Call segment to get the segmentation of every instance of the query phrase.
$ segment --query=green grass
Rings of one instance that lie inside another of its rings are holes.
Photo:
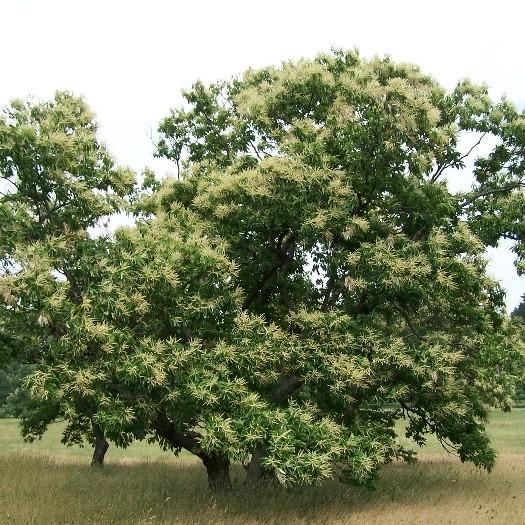
[[[0,419],[0,455],[15,453],[20,455],[47,456],[63,460],[70,459],[89,462],[92,452],[89,446],[82,448],[78,446],[66,447],[60,441],[64,425],[60,423],[51,425],[48,431],[43,438],[32,443],[25,443],[20,436],[17,419]],[[491,415],[488,431],[493,445],[500,453],[525,454],[525,408],[518,408],[509,413],[494,411]],[[173,454],[161,450],[158,446],[143,442],[136,442],[125,450],[112,446],[109,450],[106,458],[110,461],[118,460],[145,461],[168,460],[173,459]],[[444,453],[436,438],[430,436],[425,447],[420,449],[416,447],[421,453]],[[398,434],[402,434],[404,424],[400,423],[397,428]],[[401,438],[400,441],[406,445],[412,444],[408,439]],[[182,455],[188,458],[192,458],[190,454]]]
[[[288,491],[273,486],[245,493],[242,487],[243,469],[235,466],[232,473],[235,490],[233,494],[219,497],[211,495],[207,489],[205,472],[199,463],[185,457],[177,459],[146,443],[135,444],[124,452],[112,447],[108,453],[106,468],[93,470],[88,465],[91,450],[59,445],[60,425],[54,426],[42,441],[28,445],[19,438],[16,421],[0,420],[0,524],[146,524],[230,524],[234,525],[264,523],[287,524],[430,524],[525,524],[525,409],[519,409],[509,414],[493,413],[488,430],[501,457],[496,468],[490,475],[445,455],[432,439],[421,452],[419,465],[396,463],[384,467],[376,492],[348,487],[335,482],[316,488]]]
[[[91,461],[92,450],[89,445],[85,447],[75,446],[67,447],[61,443],[61,434],[65,424],[59,423],[51,425],[48,431],[41,440],[37,440],[31,443],[26,443],[21,439],[17,419],[0,419],[0,455],[11,454],[35,456],[47,456],[61,460],[73,460],[83,464]],[[168,460],[174,458],[172,453],[163,451],[156,445],[150,445],[145,441],[134,443],[126,449],[120,449],[111,445],[106,458],[111,461],[124,460],[145,461]]]
[[[487,429],[493,447],[500,453],[513,454],[525,454],[525,408],[516,408],[510,412],[492,411]],[[442,453],[444,452],[437,439],[433,436],[429,436],[426,444],[423,448],[415,447],[422,453]],[[415,446],[407,439],[401,437],[400,442],[406,445]],[[403,424],[401,421],[397,427],[398,435],[403,434]]]

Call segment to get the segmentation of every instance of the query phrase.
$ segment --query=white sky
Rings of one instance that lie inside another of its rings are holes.
[[[174,170],[170,164],[152,158],[153,147],[148,137],[168,110],[180,102],[180,90],[198,79],[209,81],[232,76],[251,66],[256,67],[304,56],[312,56],[331,47],[359,48],[363,56],[390,54],[395,60],[415,62],[449,88],[464,77],[489,84],[493,98],[505,94],[521,108],[525,107],[525,3],[519,0],[479,1],[462,0],[416,1],[270,0],[264,2],[196,0],[192,1],[48,0],[0,0],[0,106],[15,97],[49,97],[57,89],[68,89],[85,97],[98,115],[101,135],[118,161],[140,171],[146,164],[161,173]],[[507,303],[510,309],[517,305],[525,289],[525,278],[516,277],[509,243],[490,251],[492,274],[502,281],[508,292]],[[457,173],[468,182],[468,173]]]

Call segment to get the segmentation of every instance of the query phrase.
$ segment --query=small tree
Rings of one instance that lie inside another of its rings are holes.
[[[67,244],[67,239],[84,238],[83,242],[88,243],[86,230],[96,225],[100,219],[122,209],[123,197],[132,190],[134,182],[133,176],[128,170],[116,168],[112,159],[96,135],[97,129],[93,114],[83,100],[64,92],[57,92],[53,100],[46,102],[31,102],[13,101],[0,115],[0,230],[0,255],[4,276],[19,270],[21,261],[17,258],[17,249],[21,250],[41,241],[59,245],[62,255],[53,271],[69,284],[70,299],[80,303],[82,290],[80,283],[86,279],[79,274],[76,264],[77,246]],[[47,359],[45,341],[56,336],[62,327],[55,327],[51,331],[38,316],[39,303],[27,296],[23,304],[17,303],[4,285],[2,306],[4,314],[1,327],[3,338],[9,340],[10,353],[31,362]],[[43,418],[46,423],[64,414],[56,410],[56,406],[44,402],[37,405],[28,405],[27,418],[31,414],[37,421]],[[100,448],[108,448],[104,438],[94,426],[88,436]],[[101,463],[104,457],[95,451],[94,463]]]
[[[27,298],[39,304],[38,319],[56,335],[46,341],[46,354],[37,371],[27,378],[27,387],[37,408],[47,401],[64,414],[68,424],[64,433],[64,441],[69,444],[81,442],[93,426],[121,446],[126,446],[134,439],[142,439],[148,434],[177,453],[183,447],[201,458],[208,470],[211,488],[229,487],[227,442],[214,443],[214,433],[225,431],[214,407],[218,404],[224,413],[239,411],[240,402],[248,403],[246,389],[239,378],[231,378],[219,351],[222,336],[230,334],[239,308],[238,292],[234,284],[235,266],[225,258],[222,243],[209,237],[193,214],[172,210],[169,215],[117,232],[115,238],[101,239],[86,245],[77,239],[75,245],[83,251],[75,258],[78,275],[83,276],[81,302],[71,295],[71,283],[55,279],[52,269],[60,265],[64,254],[57,246],[58,239],[39,243],[25,249],[23,257],[23,270],[3,281],[20,305]],[[25,413],[22,421],[24,434],[31,439],[46,431],[47,421]],[[196,426],[205,428],[208,445],[197,431]]]

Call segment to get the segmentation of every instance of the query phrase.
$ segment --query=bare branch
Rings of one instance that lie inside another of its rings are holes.
[[[438,166],[436,170],[430,179],[431,184],[432,183],[436,182],[446,169],[451,166],[455,163],[460,162],[467,158],[473,151],[477,146],[479,146],[485,136],[486,136],[487,132],[484,132],[476,143],[463,155],[455,162],[447,162],[443,164]]]
[[[259,153],[258,149],[256,147],[251,140],[249,143],[255,154],[260,161],[262,161],[263,160]]]
[[[477,146],[479,146],[483,139],[487,134],[487,132],[484,132],[476,143],[468,150],[466,154],[462,155],[459,159],[459,161],[461,161],[468,157]]]
[[[17,191],[21,191],[20,187],[10,178],[12,177],[6,176],[1,176],[0,174],[0,179],[4,180],[7,182],[8,182],[14,186],[17,190]]]

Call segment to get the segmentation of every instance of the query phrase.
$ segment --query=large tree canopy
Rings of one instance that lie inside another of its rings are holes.
[[[519,271],[522,263],[525,148],[525,118],[509,101],[491,102],[486,88],[463,81],[450,93],[416,67],[383,59],[363,60],[355,53],[336,52],[316,58],[248,72],[236,80],[204,86],[201,82],[185,93],[186,107],[175,110],[161,123],[158,154],[177,161],[180,180],[166,181],[163,188],[144,203],[144,213],[178,202],[201,214],[228,243],[230,256],[239,266],[239,284],[245,292],[243,307],[295,334],[294,313],[303,311],[316,318],[348,319],[347,335],[359,342],[346,346],[342,356],[325,358],[317,345],[312,343],[313,377],[297,364],[280,370],[298,385],[289,400],[313,403],[345,425],[380,420],[385,433],[391,403],[399,404],[408,420],[408,434],[420,441],[426,432],[432,432],[466,458],[490,468],[494,459],[482,426],[489,405],[508,406],[521,349],[505,319],[502,289],[487,276],[484,249],[504,237],[515,239]],[[462,177],[467,160],[486,139],[493,149],[474,160],[471,190],[451,193],[445,176]]]
[[[465,461],[490,469],[496,457],[483,427],[490,407],[508,408],[523,367],[523,345],[505,311],[503,289],[487,275],[484,250],[504,236],[514,239],[521,269],[525,118],[508,102],[492,103],[485,88],[462,82],[450,93],[414,66],[383,59],[363,60],[355,53],[336,52],[316,58],[248,72],[235,80],[206,86],[199,82],[185,94],[187,104],[161,122],[158,154],[175,160],[178,177],[159,182],[148,172],[141,195],[135,198],[136,224],[111,236],[92,238],[85,233],[88,221],[25,241],[13,240],[15,269],[1,280],[0,289],[12,312],[35,323],[42,349],[39,367],[25,382],[31,398],[22,426],[28,437],[41,435],[50,419],[39,409],[52,406],[69,421],[64,440],[77,443],[94,427],[121,446],[146,436],[177,452],[183,447],[203,459],[212,487],[229,487],[229,461],[244,461],[250,482],[270,472],[283,483],[306,484],[334,476],[356,483],[370,483],[385,462],[412,454],[398,445],[394,422],[404,417],[408,435],[421,444],[430,432]],[[452,194],[444,175],[459,176],[469,156],[490,135],[493,148],[474,162],[471,190]],[[80,210],[94,210],[93,219],[107,212],[115,197],[109,186],[91,193],[103,199],[104,207],[79,199]],[[16,207],[45,225],[45,216]],[[46,195],[58,196],[67,176]],[[50,208],[67,209],[72,203],[66,198]],[[459,147],[462,139],[473,140],[466,150]],[[11,180],[18,187],[18,170]]]

